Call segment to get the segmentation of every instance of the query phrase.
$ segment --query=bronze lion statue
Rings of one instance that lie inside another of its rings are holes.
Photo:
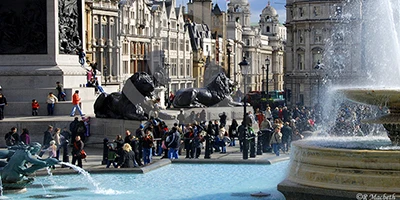
[[[155,87],[152,79],[147,73],[143,72],[137,72],[128,79],[127,79],[123,88],[121,92],[115,92],[110,94],[102,93],[96,100],[94,106],[94,110],[96,118],[111,118],[115,119],[138,120],[148,120],[148,114],[153,108],[153,103],[155,99],[154,91]],[[159,117],[165,119],[172,118],[168,114],[160,113]]]
[[[175,95],[173,102],[173,106],[176,108],[204,107],[209,107],[217,105],[222,106],[238,106],[243,104],[238,102],[234,102],[231,96],[233,90],[234,84],[225,74],[226,73],[220,72],[205,88],[186,88],[178,90]],[[224,105],[220,104],[224,101]]]

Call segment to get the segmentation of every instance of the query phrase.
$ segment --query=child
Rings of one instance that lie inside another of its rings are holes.
[[[57,147],[56,142],[55,140],[51,140],[50,142],[50,146],[46,149],[42,150],[43,151],[48,151],[49,153],[49,158],[57,158]],[[54,164],[53,166],[51,166],[52,169],[56,169],[55,168]]]
[[[32,116],[38,116],[38,112],[39,106],[40,108],[38,101],[37,103],[36,99],[33,99],[32,102]]]
[[[107,164],[106,168],[109,168],[112,163],[115,169],[116,168],[118,167],[117,159],[116,161],[117,155],[116,151],[113,147],[113,144],[111,143],[109,144],[108,145],[108,157]]]

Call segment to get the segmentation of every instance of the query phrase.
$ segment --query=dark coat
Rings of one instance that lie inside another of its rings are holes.
[[[135,155],[134,151],[128,151],[130,152],[124,151],[120,159],[119,160],[118,166],[121,166],[121,168],[132,168],[138,165],[136,163],[135,160]]]
[[[72,155],[74,156],[77,155],[75,156],[79,158],[81,157],[80,153],[82,149],[83,151],[84,145],[84,144],[82,140],[78,140],[80,141],[74,141],[74,143],[72,149]]]

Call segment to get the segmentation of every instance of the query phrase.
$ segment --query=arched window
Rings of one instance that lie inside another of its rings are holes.
[[[305,58],[304,53],[305,53],[304,49],[300,48],[298,48],[297,51],[297,69],[300,70],[305,70],[305,66],[304,61],[305,63]]]
[[[322,62],[323,60],[323,49],[319,47],[316,47],[311,50],[312,54],[312,58],[313,64],[312,62],[312,67],[316,66],[318,63],[318,61]]]
[[[268,25],[266,28],[266,32],[269,33],[270,31],[270,27]]]

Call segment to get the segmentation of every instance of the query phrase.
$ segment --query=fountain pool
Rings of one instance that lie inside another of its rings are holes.
[[[270,165],[224,164],[172,164],[145,174],[126,174],[121,173],[101,174],[93,174],[88,177],[81,174],[73,175],[48,176],[44,177],[36,177],[33,186],[27,188],[27,192],[22,194],[9,194],[5,197],[23,199],[34,199],[36,195],[43,197],[65,196],[61,199],[116,199],[207,199],[236,199],[240,200],[249,199],[258,199],[260,198],[249,196],[254,193],[262,192],[272,194],[268,197],[264,197],[261,199],[285,199],[283,195],[277,190],[277,184],[283,180],[287,172],[288,160]]]

